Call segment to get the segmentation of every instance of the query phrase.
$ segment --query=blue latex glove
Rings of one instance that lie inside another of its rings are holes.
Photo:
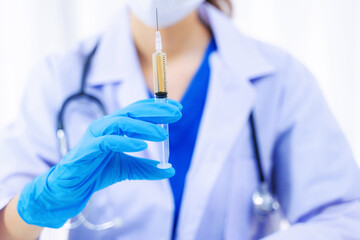
[[[80,213],[86,205],[93,193],[120,181],[127,180],[158,180],[172,177],[175,173],[175,169],[157,169],[157,161],[138,158],[127,155],[122,152],[135,152],[147,149],[147,144],[142,140],[153,141],[163,141],[168,138],[168,132],[155,124],[172,123],[178,121],[181,117],[181,105],[177,102],[170,99],[168,104],[156,103],[152,99],[137,102],[110,115],[105,116],[91,123],[80,141],[58,164],[45,173],[37,177],[23,188],[19,198],[17,208],[19,214],[26,223],[43,227],[58,228],[64,225],[66,221]]]

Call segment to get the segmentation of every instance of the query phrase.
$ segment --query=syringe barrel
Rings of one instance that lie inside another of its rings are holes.
[[[152,59],[153,57],[153,62],[154,92],[155,97],[160,98],[167,98],[167,85],[166,66],[167,64],[166,55],[164,52],[160,52],[158,51],[153,54]]]
[[[162,142],[161,141],[161,145],[160,160],[159,158],[160,163],[156,166],[159,168],[163,169],[167,169],[171,167],[172,166],[169,162],[169,138]],[[155,96],[155,102],[157,102],[165,104],[167,103],[167,98],[159,98]],[[159,126],[163,128],[168,132],[169,132],[168,124],[159,124]]]

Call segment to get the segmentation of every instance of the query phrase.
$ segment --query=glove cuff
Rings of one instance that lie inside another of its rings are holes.
[[[28,224],[42,227],[55,228],[60,228],[66,223],[67,219],[60,218],[54,214],[52,214],[53,210],[48,207],[52,205],[48,200],[50,198],[46,189],[46,180],[49,173],[38,176],[32,182],[28,183],[23,189],[19,197],[17,205],[17,211],[22,220]]]

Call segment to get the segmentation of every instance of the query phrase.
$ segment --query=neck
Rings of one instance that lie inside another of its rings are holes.
[[[170,27],[166,28],[160,29],[163,45],[163,49],[167,56],[169,62],[177,57],[188,53],[193,54],[197,52],[202,52],[204,47],[208,43],[210,36],[210,32],[201,21],[198,16],[196,10],[187,17],[178,23]],[[131,28],[132,34],[139,56],[140,61],[142,65],[151,66],[152,54],[155,50],[155,33],[156,29],[149,27],[142,22],[131,13]]]

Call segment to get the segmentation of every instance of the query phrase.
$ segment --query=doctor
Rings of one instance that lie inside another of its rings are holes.
[[[252,195],[259,185],[249,117],[252,112],[255,119],[264,175],[268,186],[278,199],[284,215],[292,225],[286,230],[269,235],[264,239],[360,239],[360,174],[345,138],[329,110],[312,75],[286,52],[241,35],[218,6],[224,6],[224,1],[180,0],[158,0],[158,4],[165,52],[168,54],[168,89],[171,100],[168,104],[159,104],[148,98],[153,89],[151,59],[154,48],[154,0],[131,0],[110,28],[98,38],[84,42],[68,55],[49,58],[34,72],[27,89],[18,121],[3,132],[0,144],[0,239],[37,239],[43,227],[58,228],[81,212],[94,224],[116,219],[120,222],[119,226],[102,231],[89,230],[84,224],[70,230],[69,239],[251,239],[259,236],[252,203]],[[56,130],[57,115],[66,98],[78,91],[85,62],[93,54],[84,90],[102,101],[109,114],[96,120],[88,110],[91,104],[81,100],[74,102],[64,117],[71,151],[62,158],[59,157]],[[160,142],[168,137],[168,133],[156,125],[160,123],[170,123],[171,164],[175,167],[165,170],[156,168],[157,148],[151,142]]]

